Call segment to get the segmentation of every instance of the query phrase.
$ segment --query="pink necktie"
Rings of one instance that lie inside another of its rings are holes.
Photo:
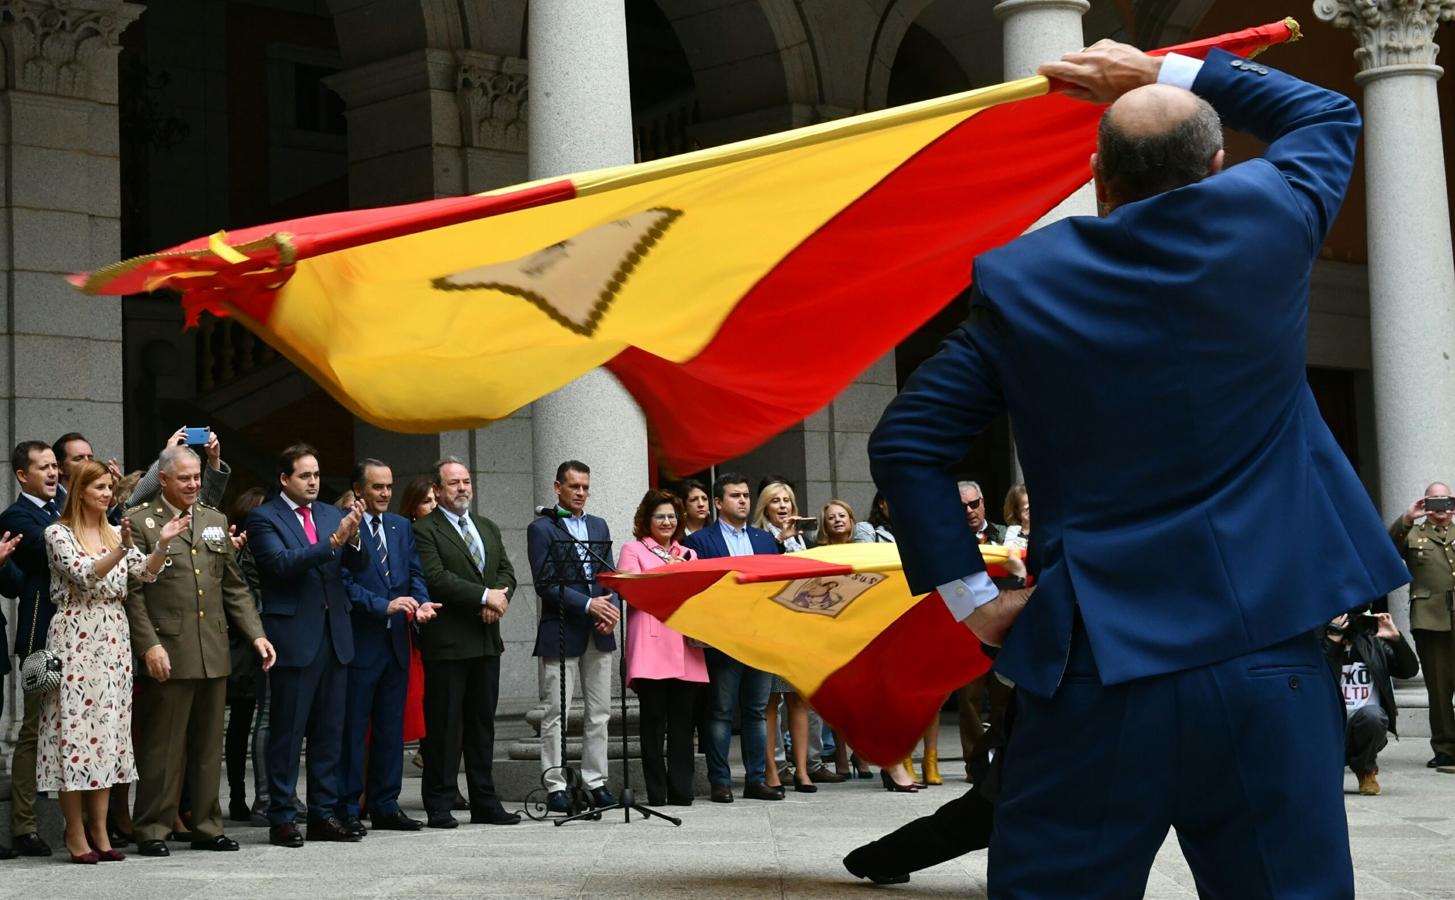
[[[302,516],[302,526],[309,543],[315,545],[318,541],[318,535],[312,519],[311,509],[306,506],[299,506],[296,511]]]

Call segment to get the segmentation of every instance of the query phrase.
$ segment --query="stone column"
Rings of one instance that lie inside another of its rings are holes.
[[[530,87],[528,134],[530,178],[534,179],[629,163],[634,161],[624,5],[623,0],[547,0],[529,5],[528,52]],[[648,484],[646,431],[640,410],[614,377],[604,370],[596,370],[533,405],[534,454],[537,494],[545,504],[552,496],[550,489],[557,463],[569,458],[580,459],[592,467],[592,497],[588,509],[607,520],[617,541],[629,539],[633,512]]]
[[[99,455],[122,455],[122,315],[119,301],[82,296],[62,280],[63,275],[116,261],[120,250],[120,208],[117,62],[120,33],[144,10],[142,6],[117,0],[6,0],[0,22],[0,176],[6,187],[0,206],[0,301],[4,307],[4,333],[0,335],[0,442],[7,451],[18,439],[50,440],[70,429],[86,433]],[[0,756],[7,764],[22,708],[18,677],[5,678],[4,718],[0,722]],[[7,474],[0,489],[7,504],[14,495],[14,479]],[[3,600],[6,619],[15,622],[15,602]]]
[[[1455,0],[1316,0],[1313,11],[1321,19],[1355,31],[1360,47],[1353,52],[1360,69],[1356,79],[1363,89],[1364,141],[1371,343],[1378,453],[1378,500],[1386,521],[1400,514],[1430,481],[1455,479],[1449,450],[1455,443],[1455,275],[1436,82],[1444,71],[1434,63],[1439,49],[1432,39],[1439,22],[1455,19]],[[1407,601],[1393,605],[1401,628],[1407,628]]]
[[[1003,74],[1007,81],[1032,76],[1042,63],[1059,58],[1063,54],[1081,49],[1085,46],[1082,18],[1091,6],[1088,0],[1000,0],[992,10],[1003,26]],[[1030,231],[1070,215],[1095,215],[1098,210],[1088,168],[1086,183],[1031,226]],[[1010,451],[1016,481],[1022,480],[1021,470],[1012,435]]]

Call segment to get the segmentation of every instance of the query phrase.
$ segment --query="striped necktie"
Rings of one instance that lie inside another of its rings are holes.
[[[371,519],[372,530],[378,557],[387,577],[389,573],[389,566],[386,536],[382,528],[382,516],[376,515]]]
[[[483,551],[473,531],[469,526],[468,520],[462,515],[458,521],[461,532],[472,560],[476,568],[483,574],[485,565],[485,559]]]

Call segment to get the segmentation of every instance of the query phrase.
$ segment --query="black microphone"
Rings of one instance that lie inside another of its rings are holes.
[[[536,506],[534,512],[534,516],[559,519],[563,519],[571,517],[571,513],[554,505],[549,506]]]

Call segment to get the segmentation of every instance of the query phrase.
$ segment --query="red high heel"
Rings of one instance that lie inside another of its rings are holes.
[[[71,863],[84,864],[97,864],[99,860],[98,854],[92,850],[79,856],[68,851]]]

